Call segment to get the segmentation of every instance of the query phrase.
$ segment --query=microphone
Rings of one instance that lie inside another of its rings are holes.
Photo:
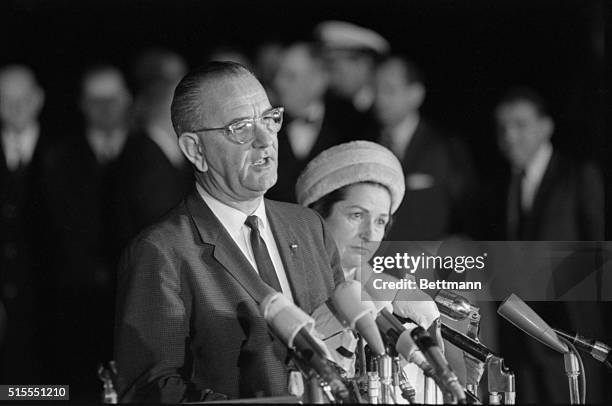
[[[451,291],[442,289],[438,291],[434,299],[441,313],[456,321],[460,321],[466,319],[471,313],[479,311],[479,308],[470,303],[466,298]]]
[[[435,376],[433,367],[428,363],[423,354],[419,349],[413,340],[410,334],[412,330],[418,326],[410,322],[409,328],[404,327],[398,319],[390,312],[386,308],[382,308],[376,320],[376,323],[381,332],[391,343],[395,347],[396,351],[400,354],[409,362],[415,363],[418,367],[422,369],[425,375],[432,378]]]
[[[487,362],[490,357],[498,356],[482,344],[452,328],[442,323],[441,328],[442,337],[449,342],[482,362]]]
[[[426,330],[421,327],[416,327],[410,334],[416,344],[425,356],[429,364],[433,366],[437,379],[447,391],[457,398],[460,403],[466,403],[466,394],[457,377],[451,369],[440,348],[435,341]]]
[[[323,379],[330,387],[333,395],[345,401],[349,398],[348,390],[337,373],[331,366],[328,360],[328,352],[325,346],[313,336],[315,321],[301,309],[292,303],[281,292],[275,292],[266,296],[260,304],[260,310],[273,333],[289,348],[295,350],[299,357]]]
[[[375,355],[385,355],[385,347],[382,339],[374,320],[376,313],[376,306],[362,289],[360,283],[356,281],[345,281],[337,286],[332,295],[332,302],[334,309],[341,321],[360,334],[369,345]],[[364,300],[360,300],[360,294],[362,294]]]
[[[570,352],[567,345],[561,341],[554,330],[524,302],[515,294],[511,294],[498,308],[497,313],[521,330],[542,343],[559,352],[565,354]]]
[[[576,333],[570,334],[558,329],[553,330],[560,336],[566,339],[576,346],[580,350],[588,353],[597,360],[605,364],[607,367],[612,369],[612,365],[610,357],[610,353],[611,347],[602,342],[592,339],[587,339],[581,336]]]

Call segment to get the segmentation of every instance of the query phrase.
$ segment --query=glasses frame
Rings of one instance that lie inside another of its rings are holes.
[[[284,107],[278,106],[280,107],[275,107],[268,110],[260,116],[252,118],[245,119],[241,119],[231,122],[223,127],[209,128],[203,128],[189,131],[195,133],[214,131],[223,131],[225,136],[232,142],[238,144],[242,145],[252,141],[255,137],[253,132],[252,136],[248,140],[240,141],[234,138],[236,136],[235,132],[231,127],[239,123],[249,123],[255,125],[257,121],[262,121],[266,117],[277,112],[280,113],[280,126],[282,126],[283,120],[284,111]]]

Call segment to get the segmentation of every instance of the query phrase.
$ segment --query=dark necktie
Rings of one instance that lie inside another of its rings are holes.
[[[522,240],[522,227],[524,220],[524,215],[522,205],[522,182],[526,172],[522,170],[519,172],[514,172],[512,178],[509,190],[508,201],[507,219],[508,221],[508,240]]]
[[[281,293],[282,290],[266,245],[260,234],[258,226],[258,217],[253,215],[247,217],[245,224],[251,229],[250,240],[252,249],[261,279],[270,286]]]

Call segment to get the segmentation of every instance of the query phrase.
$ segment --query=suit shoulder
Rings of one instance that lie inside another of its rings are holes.
[[[185,235],[185,231],[191,228],[191,220],[184,201],[163,216],[156,222],[146,227],[131,240],[129,247],[147,242],[159,247],[172,245],[174,241],[179,239]]]
[[[298,204],[278,201],[274,200],[266,199],[266,206],[272,210],[276,211],[282,215],[292,219],[299,220],[305,220],[317,222],[320,222],[320,216],[313,210],[309,208],[302,206]]]

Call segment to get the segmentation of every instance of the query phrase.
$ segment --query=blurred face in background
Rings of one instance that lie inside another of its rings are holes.
[[[285,111],[294,116],[301,116],[306,114],[305,110],[314,103],[321,100],[327,88],[328,80],[321,60],[312,54],[307,45],[303,44],[296,44],[286,49],[281,58],[274,82],[274,89],[278,98],[279,104],[285,107]]]
[[[501,150],[514,167],[523,169],[527,166],[541,146],[550,140],[554,129],[554,125],[551,118],[540,114],[532,103],[526,100],[518,100],[498,106],[495,112],[498,142]]]
[[[0,73],[0,119],[4,127],[15,131],[20,132],[29,126],[35,124],[44,102],[44,93],[38,86],[33,75],[26,68],[17,67],[10,68]]]
[[[382,185],[371,183],[356,183],[346,187],[343,193],[342,199],[335,203],[332,207],[329,215],[325,220],[337,245],[343,268],[347,270],[358,266],[372,257],[378,248],[384,236],[386,227],[390,219],[391,199],[389,191]]]
[[[183,59],[178,55],[168,51],[153,51],[141,57],[136,74],[139,84],[140,89],[137,95],[136,106],[136,115],[146,123],[156,123],[171,128],[170,107],[173,96],[174,90],[181,79],[187,72],[187,66]]]
[[[330,86],[336,93],[345,98],[352,99],[363,88],[371,83],[374,63],[373,58],[369,55],[354,51],[335,50],[329,52],[326,57],[327,64],[330,77]]]
[[[111,68],[92,72],[85,77],[82,91],[81,108],[85,116],[87,126],[105,131],[111,131],[125,126],[131,102],[131,97],[120,72],[114,69]]]
[[[375,76],[375,95],[374,108],[376,116],[381,124],[385,127],[393,127],[397,125],[407,116],[413,114],[417,114],[424,98],[425,92],[424,86],[418,82],[409,82],[406,70],[402,62],[396,59],[390,59],[380,65],[377,69]]]

